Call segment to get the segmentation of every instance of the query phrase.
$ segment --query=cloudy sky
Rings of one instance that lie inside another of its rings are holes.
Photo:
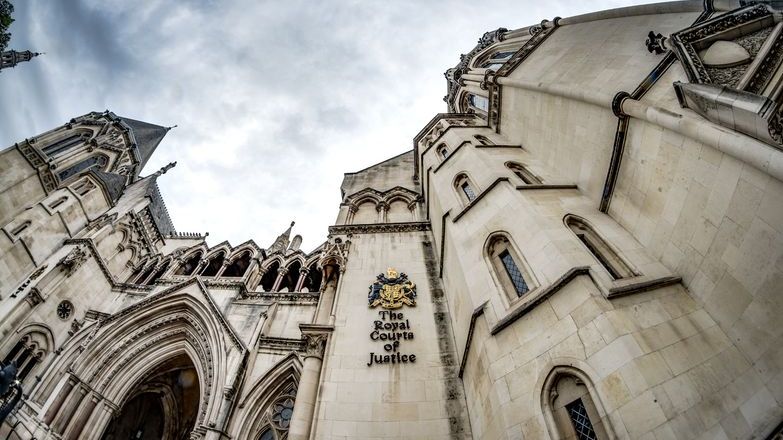
[[[251,0],[135,1],[119,0],[12,0],[16,7],[10,48],[47,52],[30,63],[0,73],[0,149],[66,122],[76,115],[108,109],[120,115],[166,126],[177,124],[160,145],[143,174],[149,174],[172,160],[179,165],[158,181],[178,232],[208,232],[211,246],[226,239],[235,245],[251,238],[266,248],[293,218],[307,252],[322,242],[337,213],[343,172],[356,171],[410,149],[412,137],[438,112],[445,111],[445,70],[458,62],[460,54],[469,51],[484,32],[501,27],[512,29],[560,16],[564,17],[631,4],[633,0],[569,1],[514,0],[498,2],[468,0],[454,1],[396,0],[375,1]]]

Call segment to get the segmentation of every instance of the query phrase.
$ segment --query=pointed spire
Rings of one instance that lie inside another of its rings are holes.
[[[22,51],[9,50],[4,52],[0,53],[0,70],[10,67],[14,67],[20,62],[24,62],[29,61],[33,58],[42,54],[37,52],[32,52],[28,50]]]
[[[288,248],[290,241],[290,236],[292,229],[295,224],[295,221],[292,221],[289,227],[282,234],[278,236],[274,243],[267,249],[267,254],[271,254],[280,251],[284,251]]]
[[[164,127],[120,116],[119,118],[130,128],[136,143],[136,147],[140,161],[139,171],[143,168],[161,141],[172,127]]]

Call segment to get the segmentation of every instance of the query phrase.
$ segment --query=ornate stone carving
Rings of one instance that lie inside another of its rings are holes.
[[[40,292],[37,288],[34,287],[33,286],[25,297],[25,301],[27,301],[30,307],[34,307],[43,302],[44,300]]]
[[[373,224],[338,225],[329,227],[329,234],[334,235],[362,234],[375,233],[396,233],[401,232],[424,231],[430,230],[430,226],[429,222],[407,222],[403,223]]]
[[[327,338],[327,334],[323,333],[304,333],[305,347],[305,357],[315,357],[321,359],[323,358],[324,351]]]
[[[648,52],[658,54],[662,54],[667,50],[664,43],[665,43],[666,37],[659,33],[656,34],[652,29],[648,34],[647,38],[645,42]]]
[[[63,267],[66,277],[69,277],[79,269],[83,263],[87,260],[88,254],[83,246],[77,246],[72,248],[66,256],[59,261],[58,265]]]

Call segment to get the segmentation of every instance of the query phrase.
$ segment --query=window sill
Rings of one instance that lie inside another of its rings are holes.
[[[545,301],[555,293],[561,289],[576,277],[580,275],[589,275],[590,270],[589,266],[579,266],[571,269],[547,287],[539,287],[520,298],[510,311],[493,326],[490,331],[490,335],[495,335],[532,310],[538,305]]]
[[[563,189],[578,189],[577,184],[528,184],[524,185],[520,185],[516,186],[516,190],[540,190]]]
[[[505,177],[501,177],[497,179],[489,186],[483,191],[472,201],[468,204],[453,218],[453,222],[455,223],[463,216],[474,206],[478,204],[483,198],[497,186],[502,182],[509,182],[509,178]]]
[[[468,141],[464,141],[459,145],[450,153],[434,168],[433,173],[437,173],[439,169],[443,167],[452,157],[456,155],[459,150],[465,145],[471,143]]]

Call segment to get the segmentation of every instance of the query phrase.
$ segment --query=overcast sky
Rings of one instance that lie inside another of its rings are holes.
[[[335,220],[340,200],[339,186],[344,172],[356,171],[410,149],[413,136],[436,114],[445,110],[445,70],[455,65],[484,32],[501,27],[512,29],[550,19],[637,3],[629,0],[575,1],[382,1],[246,0],[242,1],[12,0],[15,9],[10,48],[47,52],[31,62],[0,73],[0,148],[67,122],[70,118],[93,111],[112,110],[115,114],[166,126],[178,124],[165,138],[142,174],[149,174],[172,160],[179,165],[158,180],[176,229],[182,232],[208,232],[211,246],[225,239],[236,245],[251,238],[264,248],[295,219],[307,252],[325,240],[327,229]]]

